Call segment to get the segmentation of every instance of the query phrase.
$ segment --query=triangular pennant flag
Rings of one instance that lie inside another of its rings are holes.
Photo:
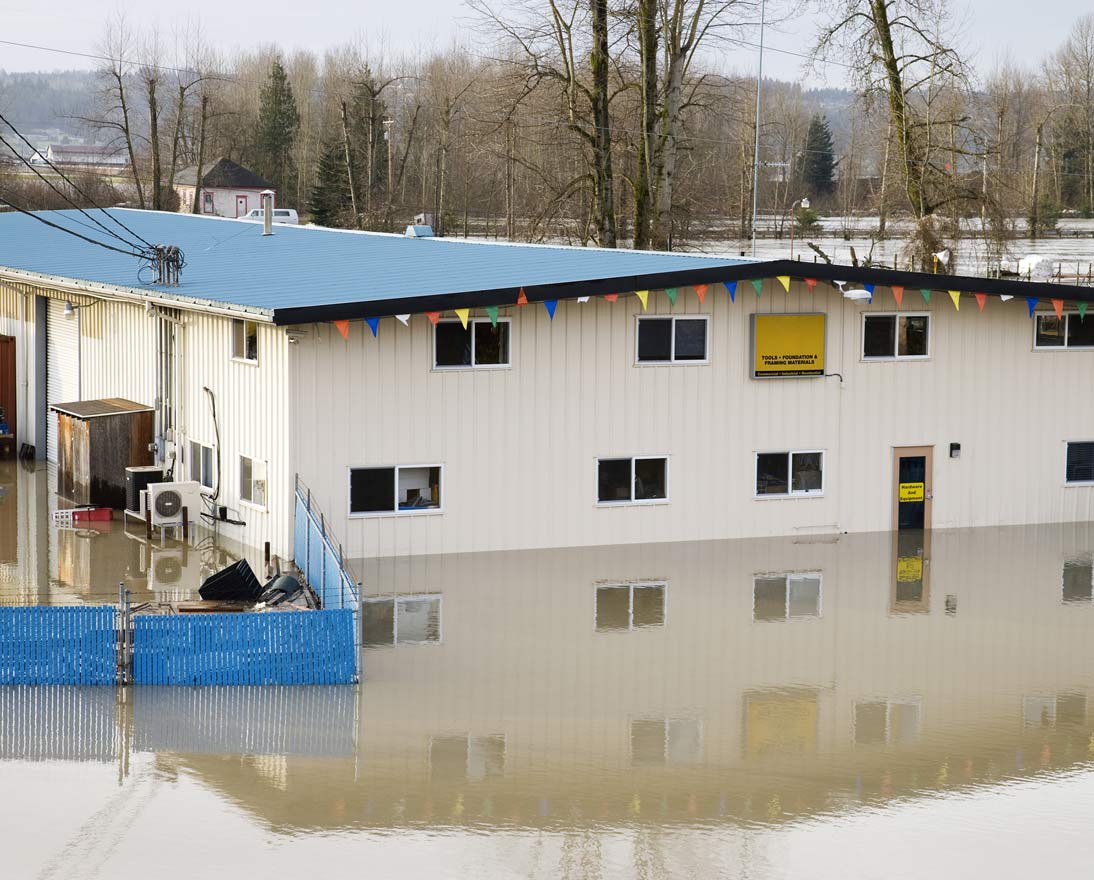
[[[735,302],[735,294],[737,285],[737,281],[728,281],[723,283],[724,284],[731,298],[731,302]]]
[[[893,295],[898,307],[902,305],[902,301],[904,292],[904,286],[892,286],[891,288]]]
[[[344,339],[348,340],[349,330],[349,320],[335,320],[333,323]]]
[[[977,301],[980,311],[983,313],[987,299],[987,294],[981,293],[975,293],[974,295]]]
[[[709,285],[705,284],[698,285],[694,285],[694,289],[698,297],[701,304],[705,302],[705,297],[707,293]]]
[[[817,284],[817,279],[813,278],[804,278],[805,282],[810,292],[813,292]]]
[[[675,305],[678,293],[678,289],[674,287],[670,288],[666,288],[664,292],[669,300],[671,305]]]
[[[1078,313],[1080,317],[1081,321],[1085,321],[1085,316],[1088,306],[1088,302],[1078,302],[1076,306]]]
[[[649,290],[639,290],[634,292],[641,303],[643,311],[647,310],[648,296]]]
[[[790,281],[790,276],[782,275],[784,276],[776,276],[778,281],[783,287],[785,292],[789,293]]]
[[[377,335],[379,322],[381,320],[377,317],[373,317],[371,318],[367,318],[365,319],[372,332],[374,339]]]
[[[1029,315],[1032,318],[1035,310],[1038,304],[1038,297],[1026,297],[1027,304]]]
[[[396,317],[404,326],[408,325],[409,320],[411,316],[408,314],[402,314],[400,315],[396,315]]]
[[[1063,314],[1064,300],[1060,299],[1052,299],[1051,302],[1057,317],[1062,318]]]
[[[863,288],[869,295],[868,302],[872,304],[873,297],[875,286],[873,283],[864,283]]]
[[[617,301],[619,297],[619,294],[612,293],[614,294],[605,294],[604,299],[609,302],[613,303]]]
[[[959,310],[960,304],[960,291],[954,290],[948,291],[950,297],[953,302],[955,309]]]
[[[577,303],[584,304],[589,302],[590,298],[589,296],[583,296],[577,298]]]
[[[497,325],[499,311],[499,307],[495,305],[496,306],[486,306],[485,310],[491,321],[492,326],[496,327]]]
[[[555,299],[556,300],[548,300],[543,302],[551,320],[553,320],[557,306],[559,300]]]
[[[465,330],[467,329],[470,312],[470,308],[460,308],[454,310]]]
[[[524,287],[520,287],[519,294],[515,304],[520,305],[524,305],[528,304],[528,300],[523,288]]]
[[[1001,301],[1005,302],[1010,300],[1014,298],[1013,295],[1000,295],[999,297]]]
[[[920,291],[925,303],[929,304],[931,296],[932,291],[928,289],[922,289]]]
[[[424,313],[433,325],[437,325],[441,316],[441,312],[437,311],[428,312]]]
[[[757,297],[761,296],[763,284],[763,279],[753,279],[751,283],[754,288]]]

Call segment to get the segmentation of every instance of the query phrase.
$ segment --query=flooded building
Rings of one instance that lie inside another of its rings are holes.
[[[112,210],[92,215],[124,238],[177,246],[186,254],[179,285],[165,287],[137,257],[96,246],[20,214],[0,216],[0,335],[10,336],[17,399],[7,406],[16,439],[47,459],[56,457],[55,403],[117,396],[156,409],[156,457],[175,479],[196,479],[245,544],[292,553],[295,487],[304,485],[348,556],[362,558],[774,536],[1082,521],[1094,512],[1094,410],[1076,403],[1077,383],[1094,365],[1094,327],[1083,320],[1094,291],[1081,287],[776,261],[434,239],[424,227],[393,235],[278,226],[271,236],[259,225],[195,216]],[[70,232],[89,220],[72,211],[39,215]]]

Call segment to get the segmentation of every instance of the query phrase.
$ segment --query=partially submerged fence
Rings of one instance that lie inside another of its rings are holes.
[[[357,669],[353,614],[349,609],[298,612],[155,615],[136,616],[133,621],[133,683],[153,685],[296,685],[353,683]]]
[[[0,607],[0,684],[76,684],[97,685],[114,684],[117,678],[119,613],[114,606],[33,606],[29,607]]]
[[[297,476],[295,488],[294,560],[307,582],[320,598],[323,608],[358,608],[358,582],[345,560],[341,546],[334,538],[326,520],[313,501],[310,491]]]

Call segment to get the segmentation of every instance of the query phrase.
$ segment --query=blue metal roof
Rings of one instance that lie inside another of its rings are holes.
[[[39,274],[262,311],[279,323],[383,315],[467,306],[513,303],[521,287],[532,301],[724,280],[741,274],[728,268],[754,264],[744,259],[592,248],[508,244],[276,225],[272,236],[262,236],[262,224],[193,215],[111,208],[110,213],[151,243],[176,245],[186,253],[181,286],[168,289],[140,282],[138,259],[78,240],[20,213],[0,214],[0,266]],[[49,211],[39,215],[87,236],[118,244],[101,233],[79,224],[89,222],[75,211]]]

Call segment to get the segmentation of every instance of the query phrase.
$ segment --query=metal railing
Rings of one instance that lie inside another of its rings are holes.
[[[311,490],[296,476],[295,487],[294,561],[308,584],[319,597],[323,608],[358,608],[361,582],[348,565],[340,543],[334,538],[328,522],[313,500]]]

